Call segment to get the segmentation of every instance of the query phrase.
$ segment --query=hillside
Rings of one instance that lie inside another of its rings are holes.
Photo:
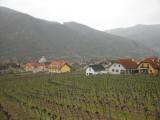
[[[96,30],[84,25],[78,23],[72,22],[61,24],[56,22],[52,22],[39,19],[33,17],[4,7],[0,7],[0,54],[1,58],[6,57],[14,57],[26,59],[35,58],[44,55],[51,58],[59,57],[68,58],[80,58],[84,56],[89,57],[109,57],[132,56],[136,56],[153,55],[154,53],[150,50],[144,46],[137,43],[126,38],[113,35],[100,31]]]
[[[158,25],[137,25],[132,27],[126,28],[122,28],[110,30],[107,30],[107,32],[113,34],[129,38],[130,39],[132,39],[136,41],[137,42],[141,42],[139,43],[143,44],[148,47],[157,52],[160,52],[160,25],[156,24]]]

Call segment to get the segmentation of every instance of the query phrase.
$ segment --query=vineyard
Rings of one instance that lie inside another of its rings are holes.
[[[160,120],[160,76],[131,76],[117,75],[113,76],[111,75],[89,76],[68,74],[60,75],[33,74],[31,75],[8,75],[0,76],[0,120],[65,120]]]

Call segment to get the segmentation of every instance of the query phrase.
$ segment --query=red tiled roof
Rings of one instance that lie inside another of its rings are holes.
[[[142,61],[147,62],[152,62],[150,61],[154,62],[158,62],[160,60],[156,57],[149,57],[151,58],[146,58]]]
[[[26,63],[25,65],[26,67],[30,67],[34,66],[35,63]]]
[[[150,58],[146,58],[142,61],[140,62],[143,63],[148,63],[155,69],[160,69],[160,60],[156,57],[152,57]]]
[[[119,59],[119,61],[118,59],[116,63],[123,65],[126,69],[136,69],[138,65],[138,62],[134,61],[136,60],[130,59]]]
[[[29,67],[42,67],[40,66],[45,67],[45,64],[40,63],[36,63],[32,62],[33,63],[28,63],[24,66]]]

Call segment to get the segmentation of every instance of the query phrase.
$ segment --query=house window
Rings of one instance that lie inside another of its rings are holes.
[[[113,66],[116,67],[116,64]]]
[[[116,70],[112,69],[112,73],[113,72]]]
[[[120,68],[120,65],[119,66]]]
[[[150,70],[150,73],[152,73],[152,70]]]
[[[89,71],[91,71],[91,68],[89,68]]]
[[[118,68],[117,70],[116,68],[116,72],[119,72]]]
[[[143,69],[144,64],[142,64],[141,66]]]

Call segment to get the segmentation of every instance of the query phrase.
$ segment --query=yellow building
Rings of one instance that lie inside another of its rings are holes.
[[[65,64],[61,69],[61,73],[70,72],[71,72],[71,67],[69,65]]]
[[[160,68],[160,64],[158,59],[156,58],[146,58],[145,60],[141,61],[138,67],[139,73],[144,74],[157,75],[159,72]]]
[[[51,62],[51,64],[49,66],[49,72],[52,73],[62,73],[71,72],[71,68],[67,62],[63,61],[55,61]]]

